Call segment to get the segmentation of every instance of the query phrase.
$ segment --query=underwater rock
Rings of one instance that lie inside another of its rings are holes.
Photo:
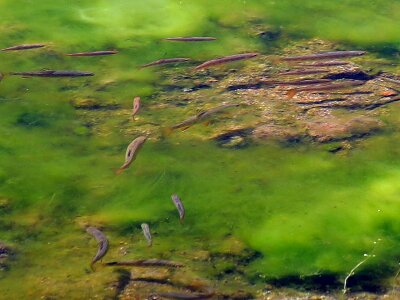
[[[103,102],[97,99],[91,98],[77,98],[72,100],[71,101],[71,105],[76,109],[84,109],[88,110],[101,109],[115,109],[119,107],[117,103],[112,101],[108,102]]]
[[[219,133],[211,138],[212,139],[216,141],[217,145],[224,148],[237,149],[245,147],[249,144],[247,138],[247,137],[252,130],[253,129],[247,128],[238,128],[240,129],[225,130],[221,133]]]
[[[255,129],[252,134],[254,139],[259,140],[269,140],[281,142],[289,142],[289,143],[301,141],[304,137],[304,133],[299,130],[301,129],[280,125],[266,124],[260,126]]]
[[[370,134],[379,130],[383,128],[383,123],[380,121],[370,117],[361,116],[351,119],[342,119],[338,117],[334,118],[329,118],[315,121],[307,123],[308,135],[318,142],[327,142],[335,140],[339,140],[349,138],[361,137]]]

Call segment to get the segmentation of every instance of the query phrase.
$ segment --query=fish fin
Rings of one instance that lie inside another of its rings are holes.
[[[291,89],[287,91],[287,95],[289,99],[291,99],[297,94],[297,90],[295,89]]]
[[[163,136],[167,137],[171,135],[173,131],[174,130],[170,127],[166,127],[168,128],[162,128],[162,132]]]
[[[123,173],[125,169],[126,168],[119,167],[121,168],[118,168],[115,172],[116,175],[119,175]]]

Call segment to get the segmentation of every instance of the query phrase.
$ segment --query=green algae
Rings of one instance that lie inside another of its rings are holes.
[[[5,1],[0,2],[3,47],[31,41],[51,42],[48,48],[20,53],[2,53],[1,68],[3,72],[37,70],[44,68],[89,70],[97,73],[93,79],[28,79],[6,76],[0,87],[0,194],[10,200],[10,209],[1,213],[0,239],[15,245],[18,251],[9,271],[0,273],[0,285],[3,299],[57,297],[61,294],[70,299],[104,297],[105,287],[118,277],[113,271],[99,266],[97,273],[89,273],[88,266],[97,246],[81,228],[83,223],[103,226],[112,244],[107,260],[119,260],[126,250],[126,259],[139,259],[147,256],[180,259],[192,263],[183,253],[200,250],[217,251],[226,237],[233,235],[261,255],[241,268],[250,277],[255,273],[258,281],[287,276],[309,276],[317,274],[334,274],[342,280],[364,255],[372,253],[376,256],[358,270],[363,274],[378,274],[383,278],[394,276],[399,259],[400,223],[397,218],[400,170],[398,124],[385,134],[360,143],[359,147],[348,155],[336,156],[316,147],[301,145],[285,147],[272,144],[252,145],[239,150],[221,149],[215,143],[192,138],[190,131],[161,140],[149,139],[131,168],[117,177],[113,172],[122,164],[125,148],[134,137],[122,134],[118,127],[124,120],[113,118],[107,119],[108,132],[98,136],[92,132],[92,124],[84,122],[70,104],[71,99],[95,96],[101,101],[115,103],[128,108],[134,95],[142,95],[144,105],[161,100],[150,96],[162,88],[156,84],[164,80],[163,69],[138,71],[137,66],[156,59],[177,56],[190,56],[199,61],[214,56],[247,51],[276,52],[280,44],[294,40],[280,40],[272,48],[250,33],[271,24],[280,27],[291,37],[320,37],[364,47],[397,46],[398,27],[396,23],[397,3],[387,0],[378,10],[368,1],[344,1],[328,3],[317,1],[199,1],[193,2],[152,0],[144,2],[132,1]],[[219,41],[194,45],[161,41],[165,36],[209,35],[218,37]],[[63,53],[115,48],[122,50],[117,56],[103,58],[64,58]],[[206,262],[198,271],[214,279],[227,270],[235,270],[235,262],[218,260],[216,272]],[[178,193],[185,204],[187,216],[183,225],[179,224],[178,215],[170,199],[172,193]],[[153,248],[149,251],[140,231],[141,222],[150,223],[154,240]],[[185,118],[162,110],[154,119],[172,124]],[[394,108],[388,117],[392,122],[399,109]],[[312,14],[322,15],[316,22],[309,23]],[[187,74],[186,69],[174,67],[172,71]]]

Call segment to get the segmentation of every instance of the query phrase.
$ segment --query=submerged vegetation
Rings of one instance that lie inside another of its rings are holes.
[[[280,288],[336,293],[359,291],[387,292],[398,285],[400,230],[399,217],[400,135],[397,56],[399,52],[397,23],[400,4],[394,1],[351,1],[181,1],[154,0],[144,1],[91,1],[5,0],[0,2],[2,38],[0,48],[32,44],[46,46],[19,51],[0,51],[0,72],[5,75],[0,86],[0,299],[64,298],[68,299],[115,298],[127,299],[150,294],[149,284],[154,281],[177,291],[159,290],[160,295],[172,292],[233,299],[262,298]],[[295,77],[281,76],[288,72],[307,72],[328,66],[314,64],[297,68],[276,59],[336,50],[368,50],[367,55],[330,65],[329,72],[314,74],[306,80],[320,85],[311,88]],[[110,242],[94,260],[98,260],[109,250],[92,272],[90,265],[97,243],[83,230],[89,226],[99,228]],[[128,151],[123,174],[119,170],[128,144],[140,136],[149,138],[139,153]],[[205,61],[226,56],[235,58],[233,63],[203,70],[194,70]],[[170,261],[183,268],[143,271],[143,264]],[[95,76],[74,78],[54,78],[55,70],[76,70]],[[209,39],[204,41],[174,42],[164,39],[189,36]],[[162,65],[165,61],[179,57],[192,58],[183,64]],[[251,60],[235,61],[240,52],[255,55]],[[138,95],[136,108],[132,113],[132,99]],[[154,68],[139,69],[152,60]],[[22,72],[23,77],[9,75]]]

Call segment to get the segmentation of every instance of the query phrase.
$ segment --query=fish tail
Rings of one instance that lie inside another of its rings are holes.
[[[287,95],[289,99],[291,99],[297,94],[297,90],[295,89],[291,89],[287,91]]]
[[[162,133],[164,137],[167,137],[171,135],[173,131],[174,130],[170,127],[166,127],[168,128],[162,128]]]
[[[115,171],[116,176],[117,175],[119,175],[123,173],[125,169],[126,168],[121,168],[123,167],[119,168]]]
[[[94,263],[96,262],[91,262],[90,267],[91,271],[94,272],[95,272]]]

